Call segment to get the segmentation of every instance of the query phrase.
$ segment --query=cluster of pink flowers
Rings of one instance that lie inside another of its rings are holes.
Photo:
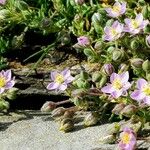
[[[126,72],[121,74],[113,73],[112,73],[110,77],[110,82],[112,83],[109,83],[100,90],[104,93],[110,94],[113,98],[119,98],[121,96],[125,96],[127,92],[127,90],[131,87],[131,83],[127,81],[129,80],[129,75],[129,74],[130,73]],[[131,93],[130,97],[134,100],[135,100],[141,104],[142,103],[146,105],[150,106],[150,83],[148,82],[144,79],[138,79],[136,84],[137,89]]]
[[[106,26],[104,29],[104,40],[107,41],[112,41],[116,40],[122,36],[124,32],[132,34],[133,35],[140,33],[149,23],[149,21],[148,20],[144,20],[143,15],[141,13],[136,15],[135,19],[126,18],[124,21],[125,21],[125,25],[122,24],[117,21],[116,21],[111,25],[113,26]],[[126,10],[126,3],[122,3],[116,2],[113,6],[112,8],[107,8],[105,9],[108,14],[108,16],[115,18],[120,16],[124,14]]]

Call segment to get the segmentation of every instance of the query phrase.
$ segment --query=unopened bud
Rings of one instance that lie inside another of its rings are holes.
[[[118,72],[119,74],[127,71],[129,67],[129,66],[123,63],[124,64],[120,64]]]
[[[93,112],[92,112],[86,116],[84,120],[84,125],[87,127],[95,125],[98,123],[98,117],[97,113]]]
[[[100,72],[96,71],[98,72],[94,72],[92,75],[92,81],[95,82],[99,82],[101,78],[102,74],[101,76]]]
[[[65,111],[65,112],[63,116],[65,118],[72,118],[74,115],[74,111],[72,110],[69,110]]]
[[[13,100],[16,99],[18,90],[18,88],[12,88],[8,90],[6,94],[6,96],[9,100]]]
[[[101,51],[101,50],[103,46],[103,42],[101,41],[97,41],[94,46],[94,50],[95,49],[99,51]]]
[[[101,142],[99,143],[106,144],[111,144],[115,143],[116,139],[117,138],[113,135],[106,135],[108,136],[101,137],[99,141]]]
[[[143,59],[137,58],[132,58],[134,59],[130,59],[131,65],[133,68],[141,68],[143,63]]]
[[[65,108],[61,107],[59,107],[55,109],[51,112],[52,117],[59,117],[63,116],[65,112]]]
[[[68,132],[73,130],[74,128],[74,123],[72,119],[68,118],[64,118],[60,123],[60,127],[59,130],[64,132]]]
[[[135,114],[136,111],[137,113],[137,107],[135,105],[129,104],[131,105],[127,105],[126,108],[125,106],[121,112],[121,114],[127,117],[130,117]]]
[[[107,76],[103,75],[103,76],[100,81],[99,84],[99,88],[103,87],[106,83],[107,81]]]
[[[44,112],[49,112],[53,111],[56,107],[57,106],[55,102],[50,101],[46,101],[48,102],[45,102],[41,108],[41,111]]]
[[[111,75],[115,70],[112,64],[104,64],[103,69],[104,73],[107,75]]]
[[[3,100],[0,99],[0,111],[7,110],[9,109],[9,103],[7,101]]]
[[[131,49],[135,50],[136,49],[140,46],[139,45],[138,41],[134,40],[133,40],[130,45]]]
[[[86,88],[84,89],[89,88],[90,85],[89,84],[87,80],[78,79],[76,82],[77,86],[80,88]]]
[[[122,60],[124,56],[124,52],[120,50],[115,50],[114,52],[113,50],[112,59],[116,62],[121,61]]]
[[[85,1],[83,0],[75,0],[75,3],[79,5],[81,5],[85,3]]]
[[[81,79],[86,80],[90,77],[89,76],[87,72],[83,71],[81,71],[80,75]]]
[[[149,16],[149,7],[148,6],[144,6],[142,9],[142,13],[144,18],[148,18]]]
[[[112,113],[117,114],[115,115],[119,115],[122,110],[125,106],[125,104],[121,103],[119,104],[115,104],[117,105],[113,108]]]
[[[148,60],[147,60],[143,62],[142,67],[143,70],[148,73],[150,72],[150,61]]]
[[[94,13],[92,17],[92,22],[95,23],[99,24],[100,23],[102,19],[102,15],[99,13]]]

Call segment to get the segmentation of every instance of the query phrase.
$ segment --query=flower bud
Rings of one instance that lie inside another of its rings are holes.
[[[101,41],[97,41],[94,46],[94,50],[95,49],[99,51],[101,51],[101,50],[103,46],[103,42]]]
[[[101,142],[99,143],[106,144],[114,144],[116,140],[116,137],[113,135],[107,135],[103,137],[101,137],[99,141]]]
[[[9,103],[7,101],[0,99],[0,111],[7,110],[9,109]]]
[[[104,64],[103,68],[103,72],[107,75],[108,75],[108,76],[112,74],[115,70],[112,64]]]
[[[74,123],[72,119],[68,118],[64,118],[60,123],[60,127],[59,130],[64,132],[68,132],[73,130],[74,128]]]
[[[130,42],[132,43],[130,45],[131,49],[136,50],[134,49],[138,49],[139,45],[138,41],[134,40]]]
[[[85,3],[85,1],[83,0],[75,0],[75,3],[79,5],[81,5]]]
[[[55,109],[51,112],[52,117],[59,117],[63,116],[65,112],[65,108],[61,107],[59,107]]]
[[[112,113],[117,114],[115,115],[119,115],[122,110],[125,106],[125,104],[121,103],[119,104],[115,104],[117,105],[113,108]]]
[[[89,85],[88,81],[80,79],[79,78],[76,82],[76,83],[79,89],[80,88],[85,88],[85,89],[90,87],[90,83]]]
[[[83,71],[81,71],[80,75],[81,79],[86,80],[90,77],[89,76],[87,72]]]
[[[120,50],[116,50],[114,51],[113,51],[112,55],[112,59],[116,62],[121,61],[124,56],[124,52]]]
[[[57,106],[55,102],[50,101],[46,101],[48,102],[45,102],[41,108],[41,111],[44,112],[49,112],[53,111],[56,107]]]
[[[89,57],[95,56],[94,52],[90,49],[89,48],[85,48],[87,49],[84,49],[84,54]]]
[[[120,64],[118,72],[119,74],[127,71],[129,67],[129,66],[123,63],[124,64]]]
[[[148,60],[147,60],[143,62],[142,67],[143,70],[148,73],[149,71],[150,73],[150,61]]]
[[[149,16],[149,12],[148,8],[149,10],[148,6],[144,6],[142,9],[142,11],[143,17],[147,19]]]
[[[92,81],[95,82],[99,82],[101,78],[102,74],[101,76],[100,72],[96,71],[98,72],[94,72],[92,75]]]
[[[113,53],[113,52],[115,49],[115,47],[111,46],[107,49],[108,53]]]
[[[132,58],[134,59],[130,59],[131,65],[133,68],[141,68],[143,63],[143,59],[137,58]]]
[[[81,37],[77,38],[78,42],[79,45],[85,47],[89,46],[91,43],[90,39],[86,36],[79,36]]]
[[[9,100],[13,100],[16,99],[18,90],[18,88],[12,88],[8,90],[6,94],[6,96]]]
[[[136,111],[137,113],[137,107],[135,105],[129,104],[131,105],[127,105],[126,108],[125,106],[121,112],[121,114],[127,117],[130,117],[135,114]]]
[[[88,127],[91,126],[96,125],[98,122],[98,116],[96,112],[92,112],[86,116],[84,120],[84,126]]]
[[[65,111],[65,112],[63,116],[65,118],[72,118],[74,115],[74,111],[72,110],[69,110]]]
[[[146,78],[149,82],[150,80],[150,73],[146,74]]]
[[[106,83],[107,81],[107,76],[103,75],[103,76],[100,81],[99,84],[99,88],[103,87]]]
[[[94,13],[92,17],[92,22],[95,23],[99,24],[100,23],[102,19],[102,15],[99,13]]]

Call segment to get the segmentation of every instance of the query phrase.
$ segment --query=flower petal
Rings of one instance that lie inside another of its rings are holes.
[[[113,98],[119,98],[122,94],[123,91],[122,90],[118,90],[111,93],[111,94]]]
[[[150,106],[150,96],[146,96],[143,100],[143,101],[146,105]]]
[[[67,68],[61,72],[61,75],[65,78],[63,79],[67,79],[70,75],[71,74],[69,69]]]
[[[60,85],[58,89],[61,91],[65,91],[67,89],[67,85],[68,84],[64,83]]]
[[[101,90],[103,93],[111,93],[115,90],[114,89],[111,85],[111,84],[108,85],[103,87]]]
[[[148,84],[148,82],[144,79],[140,78],[142,79],[138,79],[137,82],[137,87],[138,89],[142,89],[144,86]]]
[[[124,83],[128,82],[129,78],[129,72],[127,71],[124,73],[120,74],[120,78],[122,83]]]
[[[0,94],[2,94],[5,90],[5,88],[0,88]]]
[[[6,81],[10,81],[11,79],[12,73],[10,69],[8,70],[4,73],[6,80]]]
[[[54,81],[56,77],[56,75],[59,73],[56,71],[52,71],[50,75],[52,81]]]
[[[15,83],[15,82],[16,81],[12,80],[8,82],[7,82],[5,86],[6,89],[9,89],[13,87]]]
[[[114,80],[114,79],[119,78],[121,77],[117,74],[115,73],[111,73],[113,74],[110,76],[110,80],[111,84]]]
[[[67,84],[72,82],[75,78],[71,76],[69,77],[65,80],[65,84],[66,82]]]
[[[58,88],[59,86],[59,84],[55,82],[52,82],[48,84],[47,89],[49,90],[53,90]]]
[[[135,91],[131,93],[130,97],[135,100],[140,101],[144,98],[145,98],[146,95],[141,91],[139,90],[135,90]]]

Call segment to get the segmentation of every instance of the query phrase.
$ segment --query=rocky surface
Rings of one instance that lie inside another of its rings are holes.
[[[115,145],[104,144],[100,143],[100,138],[103,137],[108,134],[109,129],[113,126],[115,125],[113,124],[107,124],[99,125],[92,127],[84,128],[81,122],[75,124],[75,129],[73,132],[65,133],[58,131],[59,126],[58,125],[50,116],[50,115],[45,113],[43,114],[37,111],[27,111],[24,113],[13,113],[13,117],[9,117],[6,115],[0,118],[0,150],[55,150],[113,150],[117,149],[117,146]],[[138,149],[145,150],[150,150],[150,142],[138,141]],[[14,118],[16,119],[11,119]]]

